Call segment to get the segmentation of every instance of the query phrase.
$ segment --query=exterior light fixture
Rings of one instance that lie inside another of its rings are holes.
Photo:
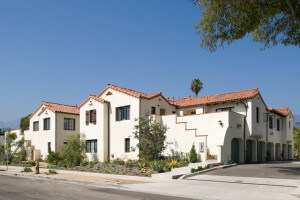
[[[218,121],[218,122],[221,127],[223,124],[221,120]]]

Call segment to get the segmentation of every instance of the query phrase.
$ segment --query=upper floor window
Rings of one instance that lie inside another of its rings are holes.
[[[35,121],[34,123],[33,121],[33,131],[39,131],[39,121]]]
[[[127,120],[131,119],[130,118],[130,106],[125,106],[121,107],[117,107],[116,110],[116,121]]]
[[[75,119],[71,118],[64,118],[64,130],[75,130]]]
[[[280,117],[278,120],[277,118],[277,131],[279,131],[283,129],[283,125],[282,120]]]
[[[50,118],[44,118],[44,130],[50,130]]]
[[[90,153],[97,153],[97,140],[87,140],[86,145],[87,143],[87,152]]]
[[[156,107],[151,107],[151,114],[156,114]]]
[[[125,151],[126,153],[130,152],[130,138],[125,138]]]
[[[259,123],[259,107],[256,107],[256,122]]]
[[[234,107],[225,107],[223,108],[218,108],[217,107],[216,112],[225,111],[234,111]]]
[[[86,113],[86,125],[88,125],[90,123],[96,124],[96,109],[92,109],[94,110],[87,110]]]
[[[273,129],[273,128],[275,125],[275,116],[271,115],[269,117],[269,128],[272,129]]]
[[[291,121],[289,121],[289,129],[291,129]]]
[[[166,111],[165,109],[160,109],[160,115],[165,115]]]

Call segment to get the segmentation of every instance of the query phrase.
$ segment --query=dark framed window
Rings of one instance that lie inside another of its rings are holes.
[[[50,118],[44,118],[44,130],[50,130]]]
[[[216,112],[227,111],[234,111],[234,107],[225,107],[223,108],[218,108],[217,107]]]
[[[93,110],[90,110],[89,113],[89,123],[93,123]]]
[[[162,108],[160,110],[160,115],[165,115],[165,112],[166,110]]]
[[[33,121],[33,131],[39,131],[39,121],[35,121],[34,123]]]
[[[291,121],[289,121],[289,129],[291,129]]]
[[[151,114],[156,114],[156,107],[151,107]]]
[[[86,145],[87,143],[87,152],[90,153],[97,153],[97,140],[87,140]]]
[[[256,122],[259,123],[259,107],[256,107]]]
[[[124,106],[122,107],[117,107],[116,110],[116,121],[126,120],[130,120],[130,106]]]
[[[275,117],[271,115],[269,117],[269,128],[272,129],[273,129],[273,128],[275,125]]]
[[[283,126],[282,119],[280,118],[278,119],[277,120],[277,131],[278,131],[282,130]]]
[[[75,130],[75,119],[71,118],[64,118],[64,130]]]
[[[51,142],[48,142],[48,153],[52,152],[51,151]]]
[[[130,152],[130,138],[125,138],[125,151],[126,153]]]

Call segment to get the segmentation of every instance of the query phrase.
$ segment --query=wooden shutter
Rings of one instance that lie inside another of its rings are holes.
[[[96,124],[96,109],[94,109],[93,112],[93,124]]]
[[[87,109],[86,114],[86,125],[90,124],[89,123],[89,111]]]

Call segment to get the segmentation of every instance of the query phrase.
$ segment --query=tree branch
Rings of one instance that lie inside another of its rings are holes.
[[[286,0],[287,3],[291,10],[293,18],[295,19],[298,25],[299,27],[300,25],[300,19],[297,17],[295,9],[294,9],[292,4],[291,4],[290,0]]]

